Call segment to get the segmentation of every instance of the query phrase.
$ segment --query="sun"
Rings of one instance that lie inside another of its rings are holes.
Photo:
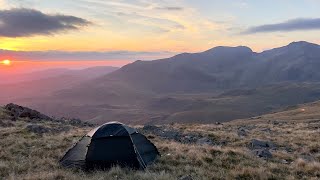
[[[7,66],[11,65],[11,60],[6,59],[1,61],[2,64]]]

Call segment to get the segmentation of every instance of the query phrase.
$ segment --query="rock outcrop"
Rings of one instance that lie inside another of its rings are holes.
[[[7,105],[6,104],[5,109],[9,111],[13,121],[17,120],[17,118],[24,118],[35,119],[50,120],[54,120],[48,116],[45,115],[35,110],[33,110],[29,108],[21,106],[11,103]]]

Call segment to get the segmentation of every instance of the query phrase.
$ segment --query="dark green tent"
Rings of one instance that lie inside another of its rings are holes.
[[[61,165],[65,167],[78,168],[87,170],[96,169],[106,169],[116,165],[123,167],[127,167],[135,169],[144,169],[156,159],[159,153],[156,147],[143,135],[139,133],[134,129],[118,122],[111,122],[95,128],[82,138],[75,146],[70,149],[60,161]]]

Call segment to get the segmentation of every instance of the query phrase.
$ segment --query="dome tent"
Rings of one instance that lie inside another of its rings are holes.
[[[91,130],[88,134],[82,137],[77,144],[72,147],[64,156],[60,161],[60,164],[65,167],[76,168],[80,168],[85,170],[98,169],[106,169],[116,165],[123,167],[127,167],[135,169],[144,169],[155,160],[159,153],[155,145],[148,140],[145,136],[139,133],[134,129],[118,122],[110,122]]]

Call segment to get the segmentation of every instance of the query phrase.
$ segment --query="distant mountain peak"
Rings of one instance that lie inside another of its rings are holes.
[[[314,46],[319,47],[319,45],[314,43],[312,43],[305,41],[296,41],[291,43],[286,47],[299,47],[297,48],[304,47],[316,47]]]
[[[250,47],[242,46],[233,47],[223,46],[219,46],[215,47],[203,52],[203,53],[212,54],[228,54],[230,53],[235,54],[233,53],[240,54],[249,54],[253,53],[252,49],[248,48]]]

